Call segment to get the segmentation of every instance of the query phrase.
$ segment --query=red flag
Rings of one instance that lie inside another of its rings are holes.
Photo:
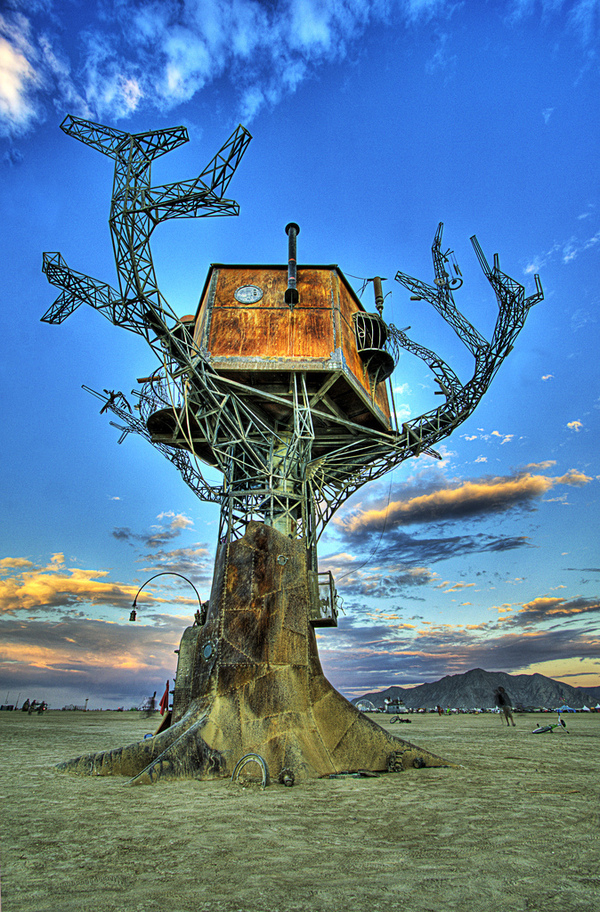
[[[169,680],[166,683],[166,688],[164,693],[161,699],[159,709],[160,707],[160,714],[163,715],[168,710],[169,698]]]

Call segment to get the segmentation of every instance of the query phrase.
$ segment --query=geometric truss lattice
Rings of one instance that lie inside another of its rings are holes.
[[[134,394],[137,400],[134,411],[121,392],[94,393],[103,401],[102,411],[110,411],[118,418],[122,441],[130,431],[142,435],[155,446],[177,467],[185,481],[201,499],[221,504],[220,540],[231,540],[243,535],[249,520],[257,519],[304,538],[316,557],[316,541],[339,506],[366,482],[378,478],[406,459],[424,453],[437,454],[431,449],[472,413],[513,345],[531,306],[544,297],[537,274],[535,293],[526,298],[524,287],[501,271],[497,255],[491,269],[475,237],[471,239],[481,266],[497,297],[498,315],[492,339],[488,342],[457,309],[451,291],[463,282],[450,251],[441,252],[442,223],[433,241],[434,285],[429,285],[398,271],[396,279],[416,297],[429,302],[473,355],[475,364],[472,379],[463,385],[451,367],[435,353],[410,340],[405,332],[389,325],[387,344],[396,358],[401,348],[421,358],[434,374],[443,403],[388,433],[353,424],[341,414],[326,413],[307,396],[305,374],[295,373],[288,397],[250,388],[217,373],[169,306],[157,286],[149,240],[157,224],[169,218],[238,215],[239,205],[223,196],[252,136],[240,125],[196,178],[165,185],[151,185],[151,161],[188,140],[184,127],[133,134],[68,116],[62,125],[63,131],[115,160],[110,225],[118,277],[118,289],[69,268],[60,253],[44,253],[43,272],[62,291],[42,320],[59,324],[83,302],[88,303],[115,324],[144,336],[158,359],[158,367]],[[163,406],[175,415],[182,444],[176,448],[152,441],[147,419]],[[255,403],[262,395],[288,408],[292,417],[285,428],[272,425]],[[223,484],[208,483],[196,452],[199,439],[210,448],[212,465],[222,473]],[[314,424],[317,417],[334,443],[316,457]]]

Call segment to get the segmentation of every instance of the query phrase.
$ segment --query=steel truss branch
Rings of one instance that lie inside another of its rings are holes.
[[[68,115],[61,126],[64,132],[108,156],[115,161],[111,210],[109,219],[119,284],[118,292],[110,286],[70,269],[60,254],[45,254],[44,270],[50,282],[64,290],[41,320],[59,324],[81,303],[89,303],[118,325],[140,334],[149,342],[156,336],[163,342],[177,324],[177,318],[158,289],[150,247],[150,237],[156,225],[168,218],[187,216],[204,217],[239,214],[239,205],[235,202],[224,198],[224,193],[251,140],[251,134],[240,124],[196,179],[153,187],[151,180],[151,162],[188,141],[187,131],[182,127],[132,134]]]
[[[412,341],[402,330],[390,326],[393,343],[422,359],[433,372],[445,401],[442,406],[403,424],[407,440],[412,441],[415,455],[447,436],[472,413],[483,396],[503,361],[510,352],[531,307],[544,298],[539,276],[535,275],[536,292],[526,298],[523,286],[500,270],[498,255],[494,255],[494,268],[490,268],[475,236],[470,238],[482,268],[496,295],[498,306],[498,315],[491,341],[487,341],[472,325],[456,307],[452,293],[452,280],[448,271],[449,252],[441,254],[442,223],[440,223],[432,245],[435,285],[428,285],[401,272],[397,273],[396,280],[413,293],[413,299],[428,301],[455,332],[474,357],[475,367],[472,379],[464,385],[447,363],[436,354]]]

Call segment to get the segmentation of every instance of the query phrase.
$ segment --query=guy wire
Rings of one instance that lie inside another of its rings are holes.
[[[390,477],[390,482],[388,490],[385,517],[383,525],[377,543],[370,553],[361,565],[352,568],[341,576],[337,577],[337,582],[354,572],[358,572],[374,558],[381,544],[382,539],[387,527],[388,515],[388,510],[391,498],[391,490],[393,481],[394,469],[392,469]]]

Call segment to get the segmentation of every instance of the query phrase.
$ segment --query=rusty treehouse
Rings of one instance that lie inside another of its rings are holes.
[[[370,722],[333,689],[321,672],[313,627],[337,624],[334,578],[318,571],[317,542],[331,516],[352,493],[408,458],[428,453],[472,413],[513,344],[532,305],[544,297],[537,275],[534,295],[501,271],[497,255],[491,268],[475,237],[470,240],[497,300],[498,316],[492,339],[486,340],[455,306],[453,292],[463,281],[451,251],[443,251],[441,222],[432,245],[434,281],[429,285],[398,271],[396,278],[418,300],[428,301],[474,356],[473,377],[464,385],[448,363],[383,319],[382,278],[372,278],[375,309],[369,313],[337,265],[297,265],[298,224],[287,224],[287,265],[211,265],[195,314],[177,317],[158,288],[150,248],[152,230],[167,218],[236,215],[240,207],[223,195],[252,137],[240,125],[197,178],[166,185],[151,185],[151,161],[188,140],[183,127],[132,134],[70,116],[62,124],[63,131],[115,160],[110,224],[118,276],[118,289],[69,268],[60,253],[44,253],[44,273],[62,292],[42,320],[58,324],[85,301],[114,323],[144,337],[157,359],[156,368],[138,382],[134,412],[121,393],[92,391],[118,420],[122,440],[131,432],[141,435],[169,458],[199,498],[220,505],[219,539],[210,602],[199,623],[183,632],[172,709],[168,723],[148,742],[67,762],[63,767],[78,772],[121,773],[140,783],[168,776],[227,776],[249,752],[280,778],[323,775],[344,769],[392,769],[444,763],[440,758],[391,736]],[[402,349],[425,361],[439,386],[441,405],[398,425],[390,379]],[[202,472],[208,465],[222,474],[222,485],[211,484]]]

